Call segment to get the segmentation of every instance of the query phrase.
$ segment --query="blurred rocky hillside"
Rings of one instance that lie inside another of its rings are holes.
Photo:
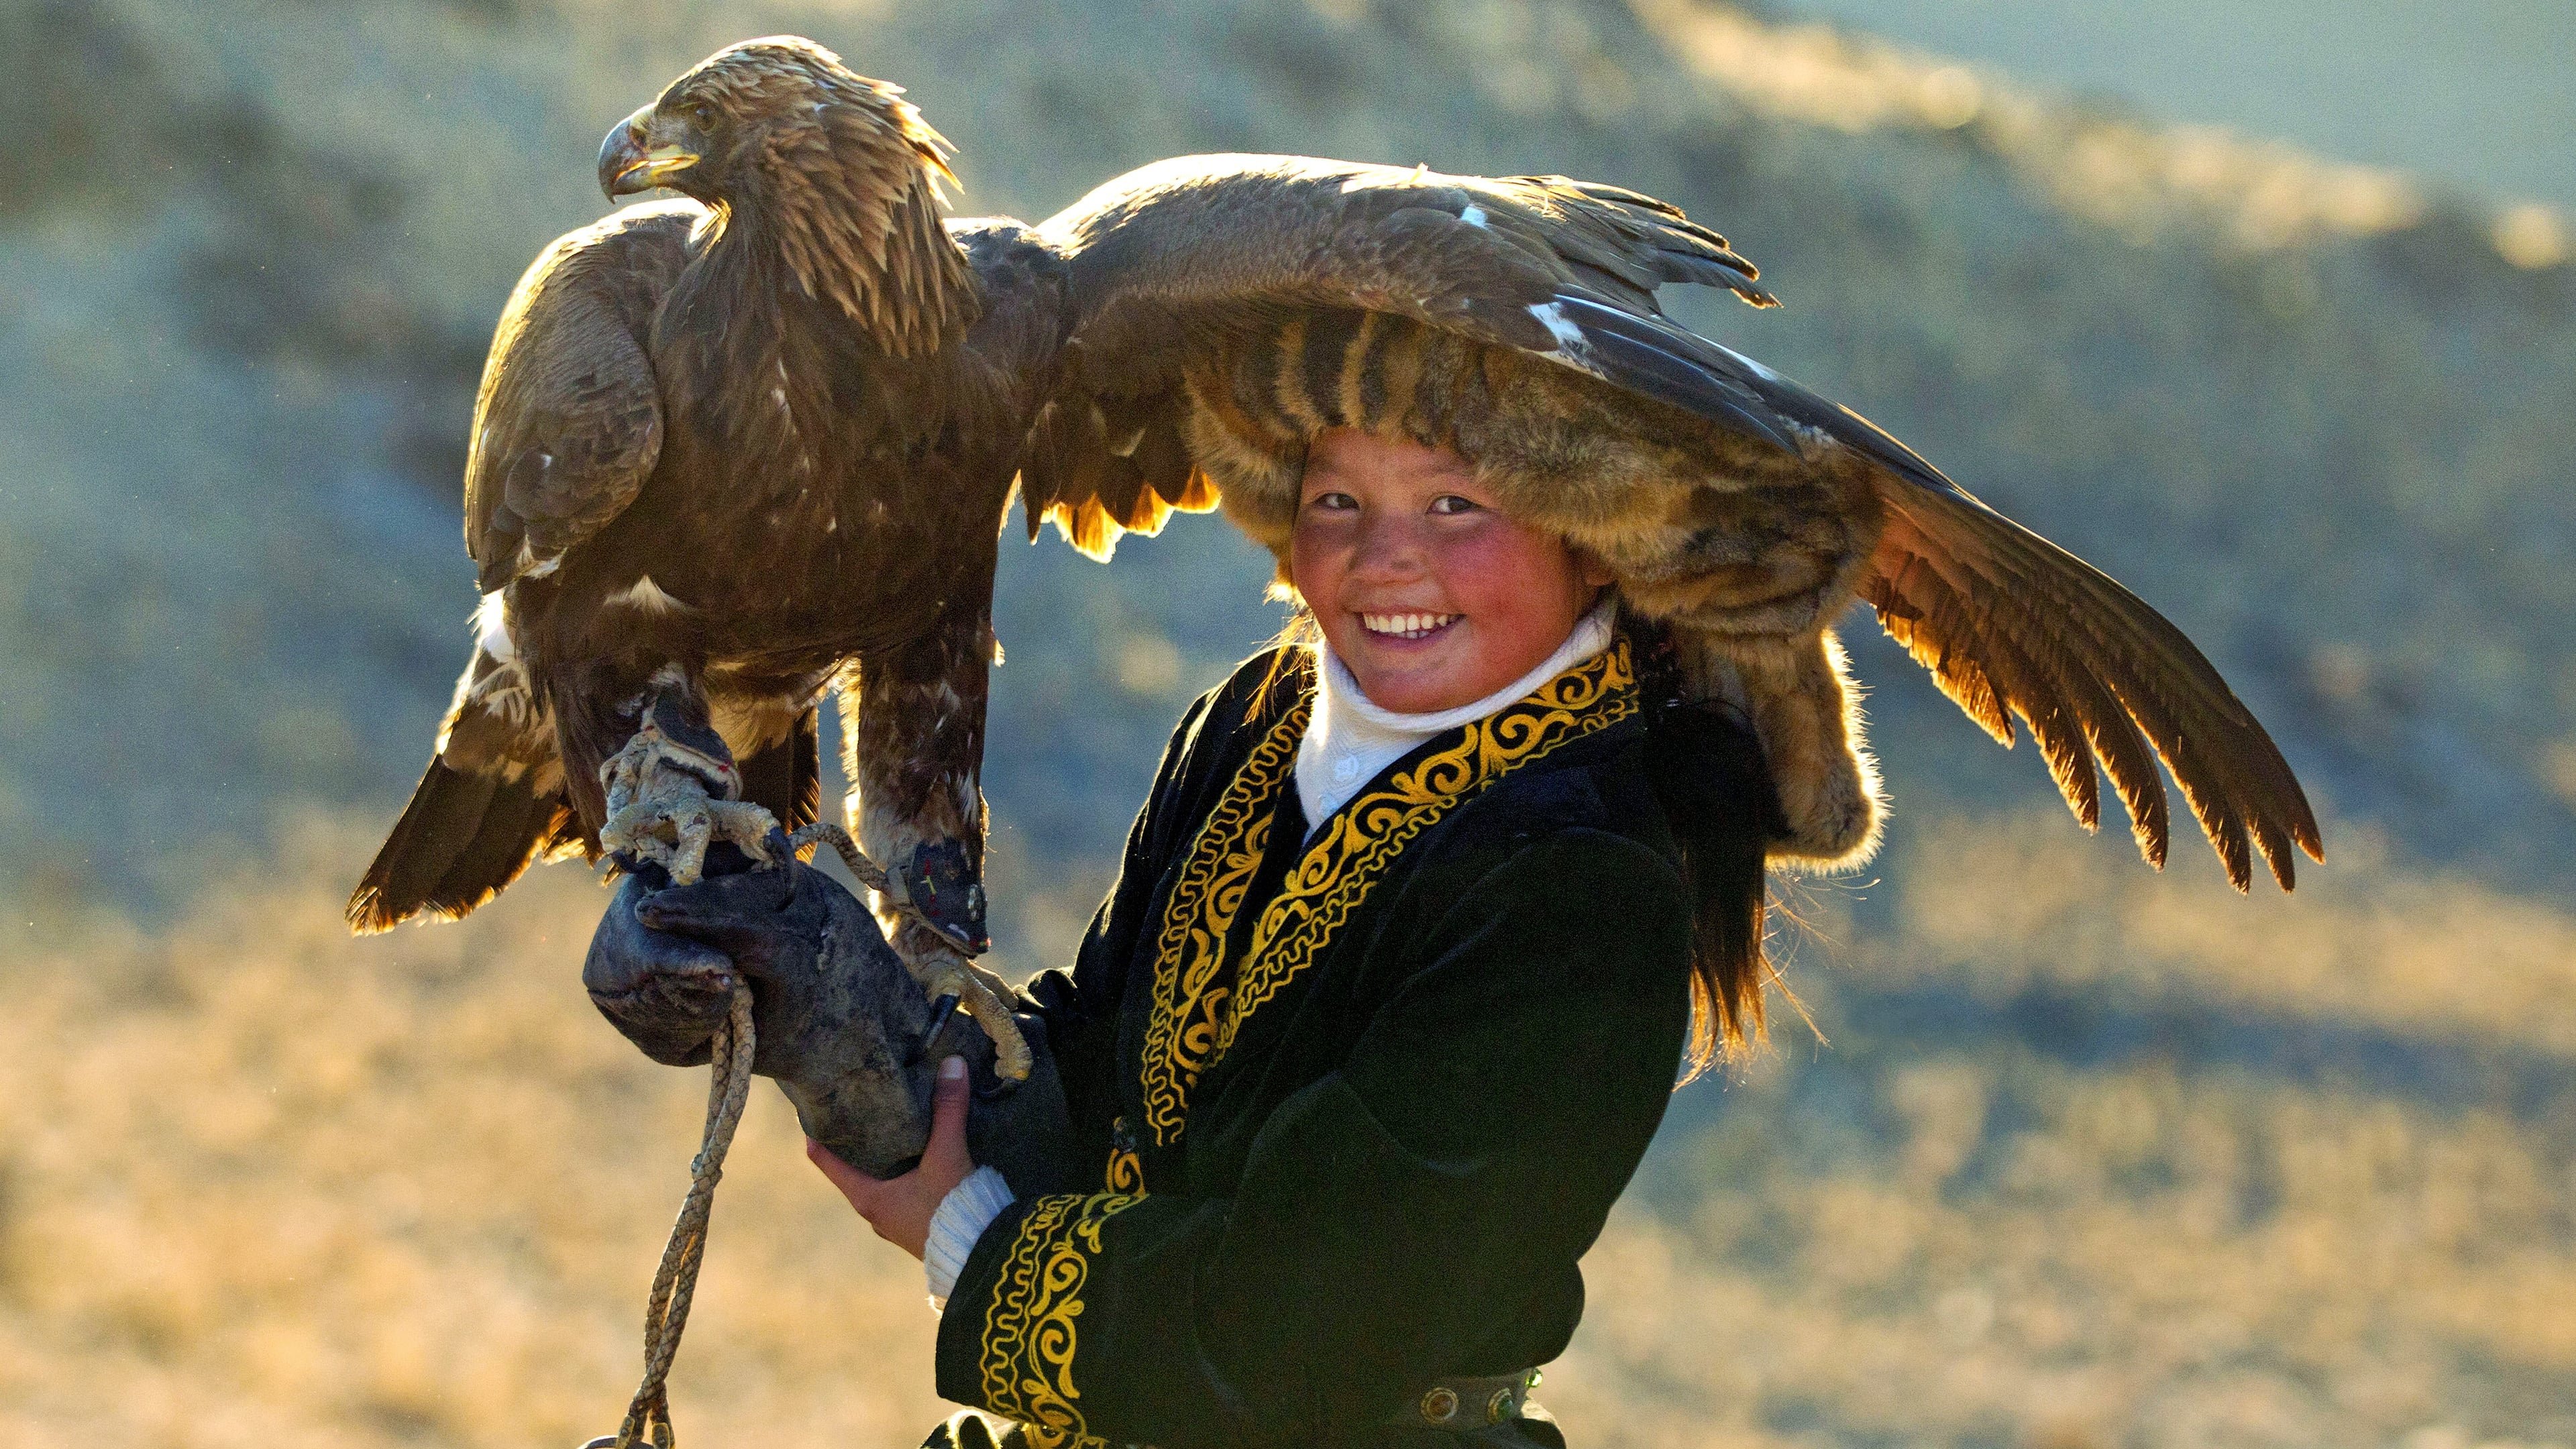
[[[1592,1265],[1599,1309],[1549,1395],[1591,1444],[2298,1446],[2576,1444],[2576,934],[2563,885],[2576,861],[2576,488],[2576,273],[2566,217],[2049,97],[1987,73],[1697,0],[828,0],[637,7],[594,0],[0,0],[0,135],[0,906],[0,1444],[520,1443],[612,1411],[670,1173],[605,1217],[578,1207],[636,1163],[684,1158],[694,1084],[607,1056],[569,977],[597,896],[561,867],[464,929],[342,941],[333,903],[414,780],[463,651],[473,595],[455,514],[471,383],[506,289],[543,241],[602,212],[590,165],[604,128],[717,43],[794,29],[901,83],[960,147],[967,208],[1040,217],[1122,168],[1186,150],[1280,150],[1617,181],[1679,202],[1760,261],[1789,304],[1775,313],[1667,294],[1691,323],[1854,404],[1998,505],[2107,568],[2184,625],[2273,729],[2321,805],[2331,856],[2291,899],[2234,900],[2194,846],[2160,879],[2069,825],[2029,751],[1998,752],[1860,618],[1852,631],[1899,814],[1888,854],[1861,882],[1787,883],[1789,978],[1817,1020],[1740,1080],[1687,1088],[1636,1196]],[[998,934],[1015,969],[1062,959],[1180,704],[1274,627],[1263,560],[1216,520],[1185,520],[1099,569],[1052,542],[1004,551],[992,758]],[[911,1291],[874,1267],[795,1282],[803,1257],[841,1251],[765,1096],[736,1217],[703,1309],[738,1339],[691,1338],[682,1414],[797,1443],[912,1422],[926,1322],[890,1318]],[[863,1318],[858,1343],[759,1320]]]

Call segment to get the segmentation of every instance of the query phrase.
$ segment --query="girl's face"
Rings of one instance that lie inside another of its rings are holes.
[[[1609,575],[1580,557],[1561,539],[1508,518],[1463,458],[1452,451],[1378,439],[1350,428],[1320,432],[1310,447],[1291,547],[1291,580],[1335,652],[1373,703],[1399,713],[1440,712],[1484,698],[1531,671],[1564,642]]]

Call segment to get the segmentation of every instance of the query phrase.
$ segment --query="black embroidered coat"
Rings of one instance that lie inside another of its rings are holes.
[[[983,1234],[948,1301],[938,1338],[939,1392],[1028,1426],[1008,1437],[1046,1445],[1084,1437],[1163,1446],[1455,1442],[1447,1432],[1384,1427],[1437,1377],[1520,1371],[1558,1356],[1578,1322],[1584,1289],[1577,1267],[1661,1119],[1686,1044],[1688,911],[1674,844],[1641,765],[1641,706],[1623,643],[1485,720],[1432,740],[1391,766],[1310,836],[1291,773],[1312,690],[1307,665],[1292,663],[1266,691],[1274,656],[1258,657],[1188,711],[1130,836],[1120,877],[1068,974],[1048,972],[1027,988],[1057,1054],[1082,1159],[1103,1164],[1089,1191],[1022,1198]],[[1544,1415],[1483,1431],[1478,1443],[1558,1444]],[[1002,1426],[956,1423],[962,1441]]]

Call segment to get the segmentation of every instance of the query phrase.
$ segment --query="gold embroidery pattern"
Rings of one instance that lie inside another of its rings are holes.
[[[1191,858],[1168,903],[1159,946],[1154,1014],[1148,1028],[1144,1072],[1148,1125],[1163,1146],[1179,1140],[1189,1091],[1203,1071],[1230,1048],[1247,1018],[1302,973],[1404,847],[1455,806],[1517,768],[1637,713],[1629,648],[1623,640],[1489,718],[1464,727],[1458,739],[1342,809],[1297,862],[1260,918],[1231,988],[1210,988],[1223,966],[1225,941],[1265,842],[1271,801],[1289,773],[1310,706],[1299,704],[1246,760],[1193,844]]]
[[[1241,766],[1192,843],[1190,858],[1170,897],[1158,943],[1154,1006],[1144,1047],[1143,1080],[1147,1125],[1160,1145],[1178,1140],[1186,1097],[1209,1058],[1221,1029],[1223,992],[1209,990],[1224,961],[1225,940],[1265,848],[1275,794],[1291,772],[1310,706],[1302,702],[1277,724]]]
[[[1104,1193],[1042,1197],[1023,1221],[1006,1257],[986,1320],[979,1365],[987,1408],[1031,1426],[1031,1439],[1052,1446],[1087,1434],[1072,1376],[1082,1296],[1091,1258],[1101,1251],[1100,1231],[1107,1219],[1142,1200],[1141,1195]]]
[[[1522,701],[1464,729],[1464,737],[1343,808],[1291,871],[1257,924],[1225,1013],[1211,1060],[1229,1050],[1246,1019],[1306,969],[1323,945],[1369,894],[1393,858],[1429,825],[1513,770],[1629,717],[1639,708],[1626,644],[1621,642],[1549,681]]]

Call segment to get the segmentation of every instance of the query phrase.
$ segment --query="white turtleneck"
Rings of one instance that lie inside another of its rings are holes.
[[[1579,621],[1560,646],[1527,674],[1480,700],[1436,713],[1407,714],[1386,710],[1367,698],[1347,668],[1321,640],[1315,646],[1318,657],[1316,698],[1296,760],[1295,779],[1310,834],[1387,766],[1433,736],[1486,717],[1520,700],[1550,679],[1601,652],[1612,640],[1614,606],[1607,598]]]

